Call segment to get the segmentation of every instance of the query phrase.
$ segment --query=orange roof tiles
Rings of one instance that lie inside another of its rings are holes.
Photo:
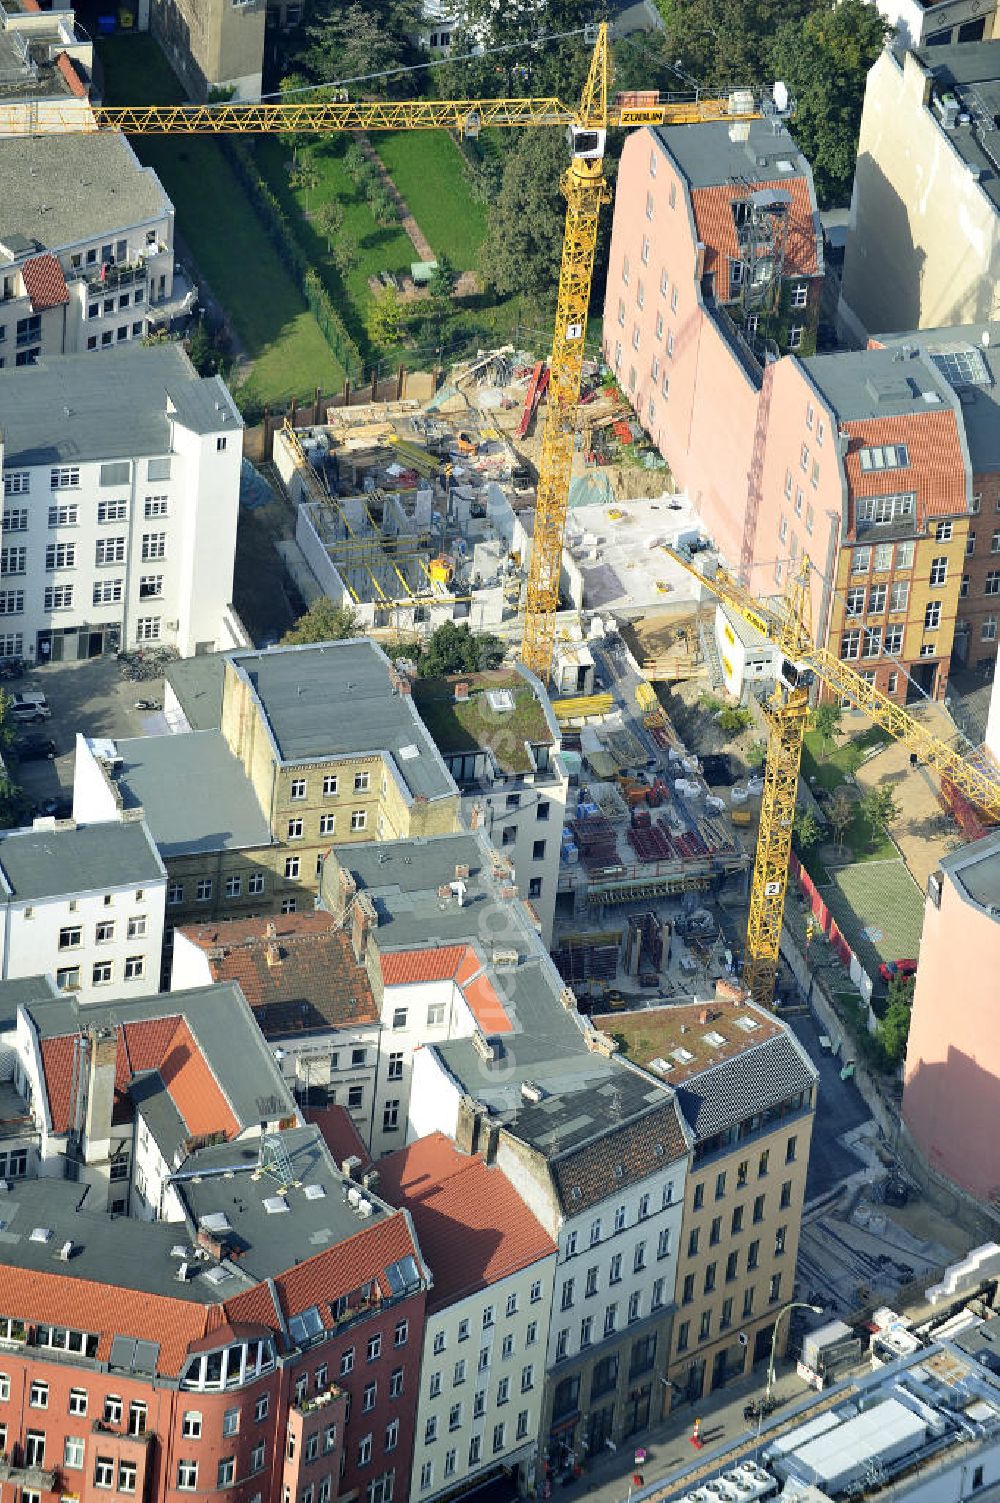
[[[483,963],[475,949],[471,946],[431,947],[424,949],[384,953],[380,956],[383,980],[386,986],[412,984],[452,979],[456,982],[479,1027],[487,1034],[508,1033],[513,1031],[513,1025],[491,981],[484,971]]]
[[[34,312],[38,312],[67,303],[69,296],[62,268],[56,257],[49,253],[28,259],[21,268],[26,291]]]
[[[115,1089],[115,1120],[124,1120],[130,1115],[126,1095],[133,1076],[151,1070],[160,1071],[164,1084],[192,1136],[221,1130],[232,1136],[240,1130],[238,1123],[185,1021],[175,1013],[167,1017],[118,1025]],[[42,1066],[53,1130],[60,1135],[68,1130],[74,1054],[74,1036],[66,1035],[41,1040]]]
[[[741,254],[732,209],[733,203],[746,197],[745,190],[734,184],[692,189],[690,194],[698,237],[705,246],[705,272],[715,272],[717,302],[727,302],[733,295],[729,275],[729,259],[738,260]],[[785,271],[807,277],[818,275],[817,237],[809,185],[805,177],[795,176],[778,181],[753,183],[754,191],[772,189],[790,192],[791,202],[785,248]]]
[[[465,1156],[439,1131],[379,1160],[379,1194],[410,1213],[420,1245],[435,1279],[428,1301],[429,1309],[438,1309],[525,1268],[555,1252],[555,1244],[499,1168],[487,1165],[481,1156]]]
[[[62,1274],[39,1272],[0,1263],[0,1309],[26,1321],[50,1323],[99,1334],[98,1361],[107,1361],[115,1333],[160,1344],[158,1372],[174,1376],[181,1370],[189,1343],[206,1334],[208,1310],[190,1301],[132,1291],[126,1288]]]
[[[378,1011],[367,972],[355,959],[348,934],[336,928],[331,915],[324,913],[306,913],[270,919],[234,920],[182,930],[187,939],[206,951],[213,981],[237,981],[265,1035],[271,1037],[285,1033],[378,1022]]]
[[[342,1295],[350,1294],[370,1280],[376,1281],[383,1297],[388,1297],[391,1291],[384,1272],[388,1265],[410,1255],[420,1259],[405,1217],[399,1213],[376,1220],[353,1236],[291,1268],[273,1280],[286,1318],[317,1305],[328,1305]],[[235,1303],[231,1302],[229,1309],[235,1309]]]
[[[919,526],[928,517],[961,514],[967,511],[965,467],[958,421],[952,408],[947,408],[869,419],[843,422],[840,429],[850,435],[851,443],[844,464],[852,495],[870,496],[915,490],[917,495],[917,521]],[[861,471],[860,450],[864,447],[906,443],[910,463],[906,470]]]
[[[167,1053],[158,1068],[163,1082],[191,1135],[196,1136],[223,1131],[230,1137],[238,1135],[239,1124],[184,1019],[177,1028]]]
[[[339,1165],[343,1164],[344,1160],[352,1156],[359,1159],[364,1170],[371,1166],[372,1159],[346,1107],[334,1105],[323,1108],[306,1108],[305,1115],[307,1120],[318,1127],[327,1146]]]
[[[71,93],[78,98],[87,98],[87,90],[70,57],[65,51],[60,51],[56,57],[55,62]]]
[[[459,945],[382,953],[380,959],[383,983],[387,986],[404,985],[444,980],[454,978],[459,966],[468,956],[468,946]]]
[[[483,974],[463,987],[463,995],[483,1033],[489,1035],[509,1033],[513,1031],[513,1026],[505,1009],[488,976]]]

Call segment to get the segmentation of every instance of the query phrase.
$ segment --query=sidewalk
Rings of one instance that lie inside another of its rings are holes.
[[[587,1459],[584,1475],[567,1485],[556,1479],[552,1492],[552,1503],[585,1498],[601,1503],[626,1503],[626,1499],[653,1499],[673,1489],[675,1479],[690,1467],[704,1466],[751,1432],[752,1427],[743,1416],[744,1405],[763,1394],[767,1373],[762,1369],[731,1384],[695,1408],[685,1402],[664,1421],[621,1444],[617,1452]],[[818,1397],[796,1374],[793,1364],[780,1364],[772,1392],[779,1406],[765,1423],[765,1431],[774,1427],[801,1401]],[[702,1450],[698,1450],[689,1443],[695,1417],[701,1419]],[[646,1451],[646,1459],[639,1468],[634,1465],[634,1451],[640,1447]],[[631,1487],[633,1471],[641,1474],[644,1480],[641,1489]]]

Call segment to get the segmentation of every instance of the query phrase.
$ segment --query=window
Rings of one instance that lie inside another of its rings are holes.
[[[803,325],[792,324],[789,330],[789,349],[796,349],[801,346],[804,329]],[[814,472],[816,472],[816,467],[814,463]]]
[[[80,1437],[66,1436],[64,1443],[64,1467],[72,1469],[81,1469],[84,1464],[84,1439]]]
[[[187,1411],[183,1413],[182,1426],[182,1438],[201,1439],[203,1421],[201,1411]]]
[[[30,471],[14,471],[4,475],[4,487],[3,492],[4,496],[23,494],[28,494],[30,490]]]
[[[1000,594],[1000,571],[994,570],[986,572],[984,594],[991,596]]]
[[[115,579],[106,579],[95,581],[92,594],[92,604],[99,605],[121,602],[123,596],[123,587],[124,581],[120,578]]]
[[[777,1228],[775,1232],[775,1243],[774,1252],[775,1256],[780,1256],[784,1254],[786,1249],[786,1245],[787,1227],[783,1225]]]
[[[114,1485],[114,1463],[111,1458],[98,1456],[95,1461],[94,1485],[99,1488],[111,1489]],[[182,1484],[179,1476],[178,1481],[179,1488]]]
[[[396,1323],[394,1334],[394,1346],[398,1348],[406,1344],[408,1339],[408,1320],[404,1319]]]
[[[858,526],[883,525],[898,519],[912,517],[915,511],[915,493],[901,493],[895,494],[856,498],[856,518]],[[936,535],[941,538],[940,528],[946,525],[950,528],[950,524],[938,524],[939,529]]]
[[[885,583],[873,584],[869,592],[868,609],[870,614],[881,614],[885,609],[887,593],[887,587]]]
[[[760,1245],[759,1240],[754,1240],[748,1245],[747,1252],[747,1267],[748,1271],[752,1271],[757,1268],[759,1261],[759,1251]]]
[[[770,1278],[769,1295],[769,1303],[776,1303],[780,1298],[781,1274],[777,1273]]]
[[[110,984],[113,978],[113,966],[111,961],[102,961],[93,963],[92,972],[92,985],[101,985]]]
[[[47,587],[44,592],[44,607],[47,611],[72,608],[74,588],[71,584],[66,586]]]
[[[88,1406],[88,1397],[86,1389],[76,1388],[70,1388],[68,1402],[68,1412],[72,1415],[83,1416],[87,1414]],[[9,1396],[4,1392],[0,1383],[0,1398],[5,1399]]]
[[[139,641],[154,641],[159,640],[161,632],[161,620],[157,617],[139,617],[136,624],[136,636]]]
[[[144,504],[144,515],[145,519],[164,517],[168,516],[168,498],[164,495],[154,495],[145,497]]]
[[[902,444],[889,444],[881,446],[862,448],[859,453],[860,468],[864,472],[905,468],[909,466],[908,446]]]
[[[351,815],[351,832],[357,832],[362,831],[366,828],[367,820],[367,813],[363,810],[354,810]]]
[[[54,543],[47,545],[45,552],[45,569],[50,572],[57,569],[75,567],[76,561],[76,545],[72,543]]]
[[[95,563],[99,566],[123,562],[126,556],[126,538],[122,536],[110,536],[105,538],[98,538],[95,547]]]
[[[940,624],[941,614],[941,602],[937,600],[933,600],[928,602],[925,608],[924,623],[924,630],[930,630],[938,628]]]
[[[983,618],[981,626],[981,641],[985,642],[997,640],[997,617],[992,614]]]
[[[2,515],[2,524],[4,533],[16,531],[26,531],[28,527],[28,509],[4,510]]]
[[[285,858],[284,869],[284,875],[286,879],[294,879],[299,877],[300,871],[300,858],[297,856]]]
[[[400,1102],[398,1098],[385,1101],[383,1112],[383,1131],[397,1131],[399,1126],[399,1114]]]
[[[126,956],[124,967],[124,980],[141,979],[145,973],[145,957],[141,955]]]
[[[24,607],[24,590],[14,590],[12,591],[0,591],[0,615],[7,615],[22,614]]]
[[[153,533],[143,533],[141,543],[141,557],[143,561],[165,559],[166,549],[166,533],[160,532]]]
[[[690,1321],[682,1321],[678,1327],[677,1346],[677,1351],[680,1352],[686,1351],[689,1345]]]
[[[181,1490],[195,1490],[197,1486],[198,1466],[195,1460],[179,1460],[177,1474],[177,1487]]]
[[[55,467],[50,470],[50,489],[54,490],[78,487],[80,482],[80,471],[78,466],[69,466],[67,467]]]
[[[861,635],[860,630],[850,630],[842,633],[840,655],[842,660],[858,659],[860,652],[860,645]]]
[[[890,613],[898,613],[905,612],[908,603],[909,583],[905,581],[897,581],[892,584],[890,593],[889,604]]]
[[[210,878],[203,878],[198,880],[196,887],[196,901],[201,902],[208,901],[211,899],[213,891],[213,880]]]

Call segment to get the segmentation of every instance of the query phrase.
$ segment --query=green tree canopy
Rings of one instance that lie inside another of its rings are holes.
[[[811,164],[819,203],[824,208],[848,202],[853,177],[867,74],[878,57],[891,31],[877,9],[865,0],[837,0],[812,10],[804,20],[788,19],[778,30],[771,53],[772,76],[784,79],[797,103],[791,131]]]
[[[830,751],[841,728],[842,712],[840,705],[831,701],[818,705],[811,713],[811,727],[816,733],[825,750]]]
[[[363,633],[357,614],[348,606],[335,604],[328,596],[320,596],[315,599],[306,611],[282,637],[282,645],[300,645],[346,639]]]
[[[552,306],[558,283],[565,214],[565,205],[559,190],[560,177],[566,166],[565,144],[560,131],[522,131],[507,158],[500,192],[490,208],[487,234],[480,252],[480,266],[485,280],[499,295],[522,294],[540,308]]]
[[[892,1066],[898,1066],[905,1057],[912,1012],[913,978],[897,978],[890,983],[888,1004],[885,1012],[877,1024],[876,1038],[881,1047],[886,1062]]]
[[[861,799],[860,806],[862,817],[869,826],[872,833],[873,845],[880,834],[884,834],[890,824],[900,817],[900,810],[895,792],[891,785],[883,783],[866,791]]]
[[[798,809],[795,815],[793,825],[793,834],[796,845],[801,852],[806,853],[816,845],[821,837],[821,829],[815,817],[808,809]]]
[[[420,677],[439,677],[455,673],[474,672],[498,666],[504,656],[504,644],[492,633],[473,633],[467,623],[459,625],[446,621],[432,633],[419,659],[417,672]]]
[[[367,332],[373,345],[385,349],[398,343],[402,318],[402,309],[399,295],[395,288],[390,285],[383,288],[373,296],[368,306],[365,319]]]
[[[419,30],[419,6],[416,0],[366,0],[363,5],[356,0],[313,0],[313,22],[306,29],[306,45],[300,60],[307,72],[320,83],[332,83],[363,78],[365,82],[350,86],[353,97],[405,93],[406,77],[381,80],[370,76],[398,67],[413,59],[413,46],[409,39]]]
[[[332,252],[334,243],[343,231],[344,223],[344,210],[338,199],[332,198],[322,203],[317,210],[314,219],[315,226],[326,241],[328,251]]]

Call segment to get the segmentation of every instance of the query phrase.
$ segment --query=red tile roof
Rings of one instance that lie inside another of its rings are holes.
[[[126,1095],[133,1076],[151,1070],[159,1070],[169,1093],[192,1135],[221,1131],[233,1136],[240,1128],[185,1020],[175,1014],[161,1018],[118,1025],[115,1091],[115,1120],[127,1120],[131,1114]],[[41,1040],[42,1067],[53,1130],[57,1135],[68,1131],[75,1035],[64,1035]]]
[[[386,986],[414,984],[452,979],[456,982],[479,1027],[487,1035],[513,1032],[513,1025],[483,966],[481,958],[473,946],[449,946],[385,953],[380,954],[383,981]]]
[[[333,918],[327,913],[308,913],[265,919],[236,920],[182,930],[185,937],[206,952],[213,981],[237,981],[267,1038],[294,1032],[377,1023],[379,1015],[366,969],[355,961],[349,935],[335,927]]]
[[[357,1157],[365,1170],[373,1164],[371,1157],[346,1107],[336,1105],[323,1108],[306,1108],[305,1115],[307,1120],[318,1127],[329,1150],[340,1165],[349,1157]]]
[[[487,1165],[481,1156],[465,1156],[443,1133],[434,1133],[378,1161],[380,1196],[410,1212],[423,1254],[435,1277],[428,1308],[438,1309],[519,1271],[555,1252],[555,1244],[498,1167]]]
[[[443,947],[431,947],[412,950],[382,953],[380,959],[383,983],[387,986],[406,985],[454,978],[460,965],[468,956],[468,947],[464,945]]]
[[[21,269],[26,291],[34,312],[38,312],[67,303],[69,296],[62,268],[54,255],[44,254],[26,261]]]
[[[915,490],[917,494],[917,523],[921,526],[927,517],[963,514],[967,508],[965,468],[958,422],[952,408],[937,409],[867,420],[845,421],[840,426],[850,437],[850,447],[844,462],[852,496],[869,496]],[[861,472],[859,451],[865,447],[904,442],[908,448],[910,464],[907,470]]]
[[[72,60],[65,51],[60,51],[56,57],[55,62],[71,93],[78,98],[88,98],[87,89],[80,77]]]
[[[317,1305],[329,1304],[342,1295],[348,1295],[370,1281],[376,1281],[383,1297],[388,1298],[391,1292],[385,1273],[389,1265],[409,1255],[421,1262],[419,1251],[412,1238],[406,1217],[400,1213],[381,1217],[349,1238],[291,1268],[273,1280],[286,1318]],[[238,1297],[227,1306],[233,1313],[239,1304],[242,1319],[242,1302]]]
[[[733,203],[745,197],[745,190],[734,184],[692,189],[690,196],[699,240],[705,244],[705,272],[715,272],[717,301],[726,302],[732,295],[729,280],[729,261],[739,259],[741,254],[732,211]],[[777,181],[753,183],[754,190],[774,189],[789,192],[792,198],[785,247],[785,272],[805,276],[816,276],[819,270],[817,255],[817,232],[814,220],[814,207],[808,181],[802,176],[793,176]]]
[[[115,1333],[160,1343],[158,1370],[167,1375],[179,1374],[190,1342],[198,1340],[208,1329],[208,1309],[190,1301],[136,1292],[129,1289],[62,1274],[40,1272],[0,1263],[0,1309],[26,1321],[55,1324],[100,1334],[97,1360],[107,1362]],[[274,1326],[273,1309],[270,1324]]]

